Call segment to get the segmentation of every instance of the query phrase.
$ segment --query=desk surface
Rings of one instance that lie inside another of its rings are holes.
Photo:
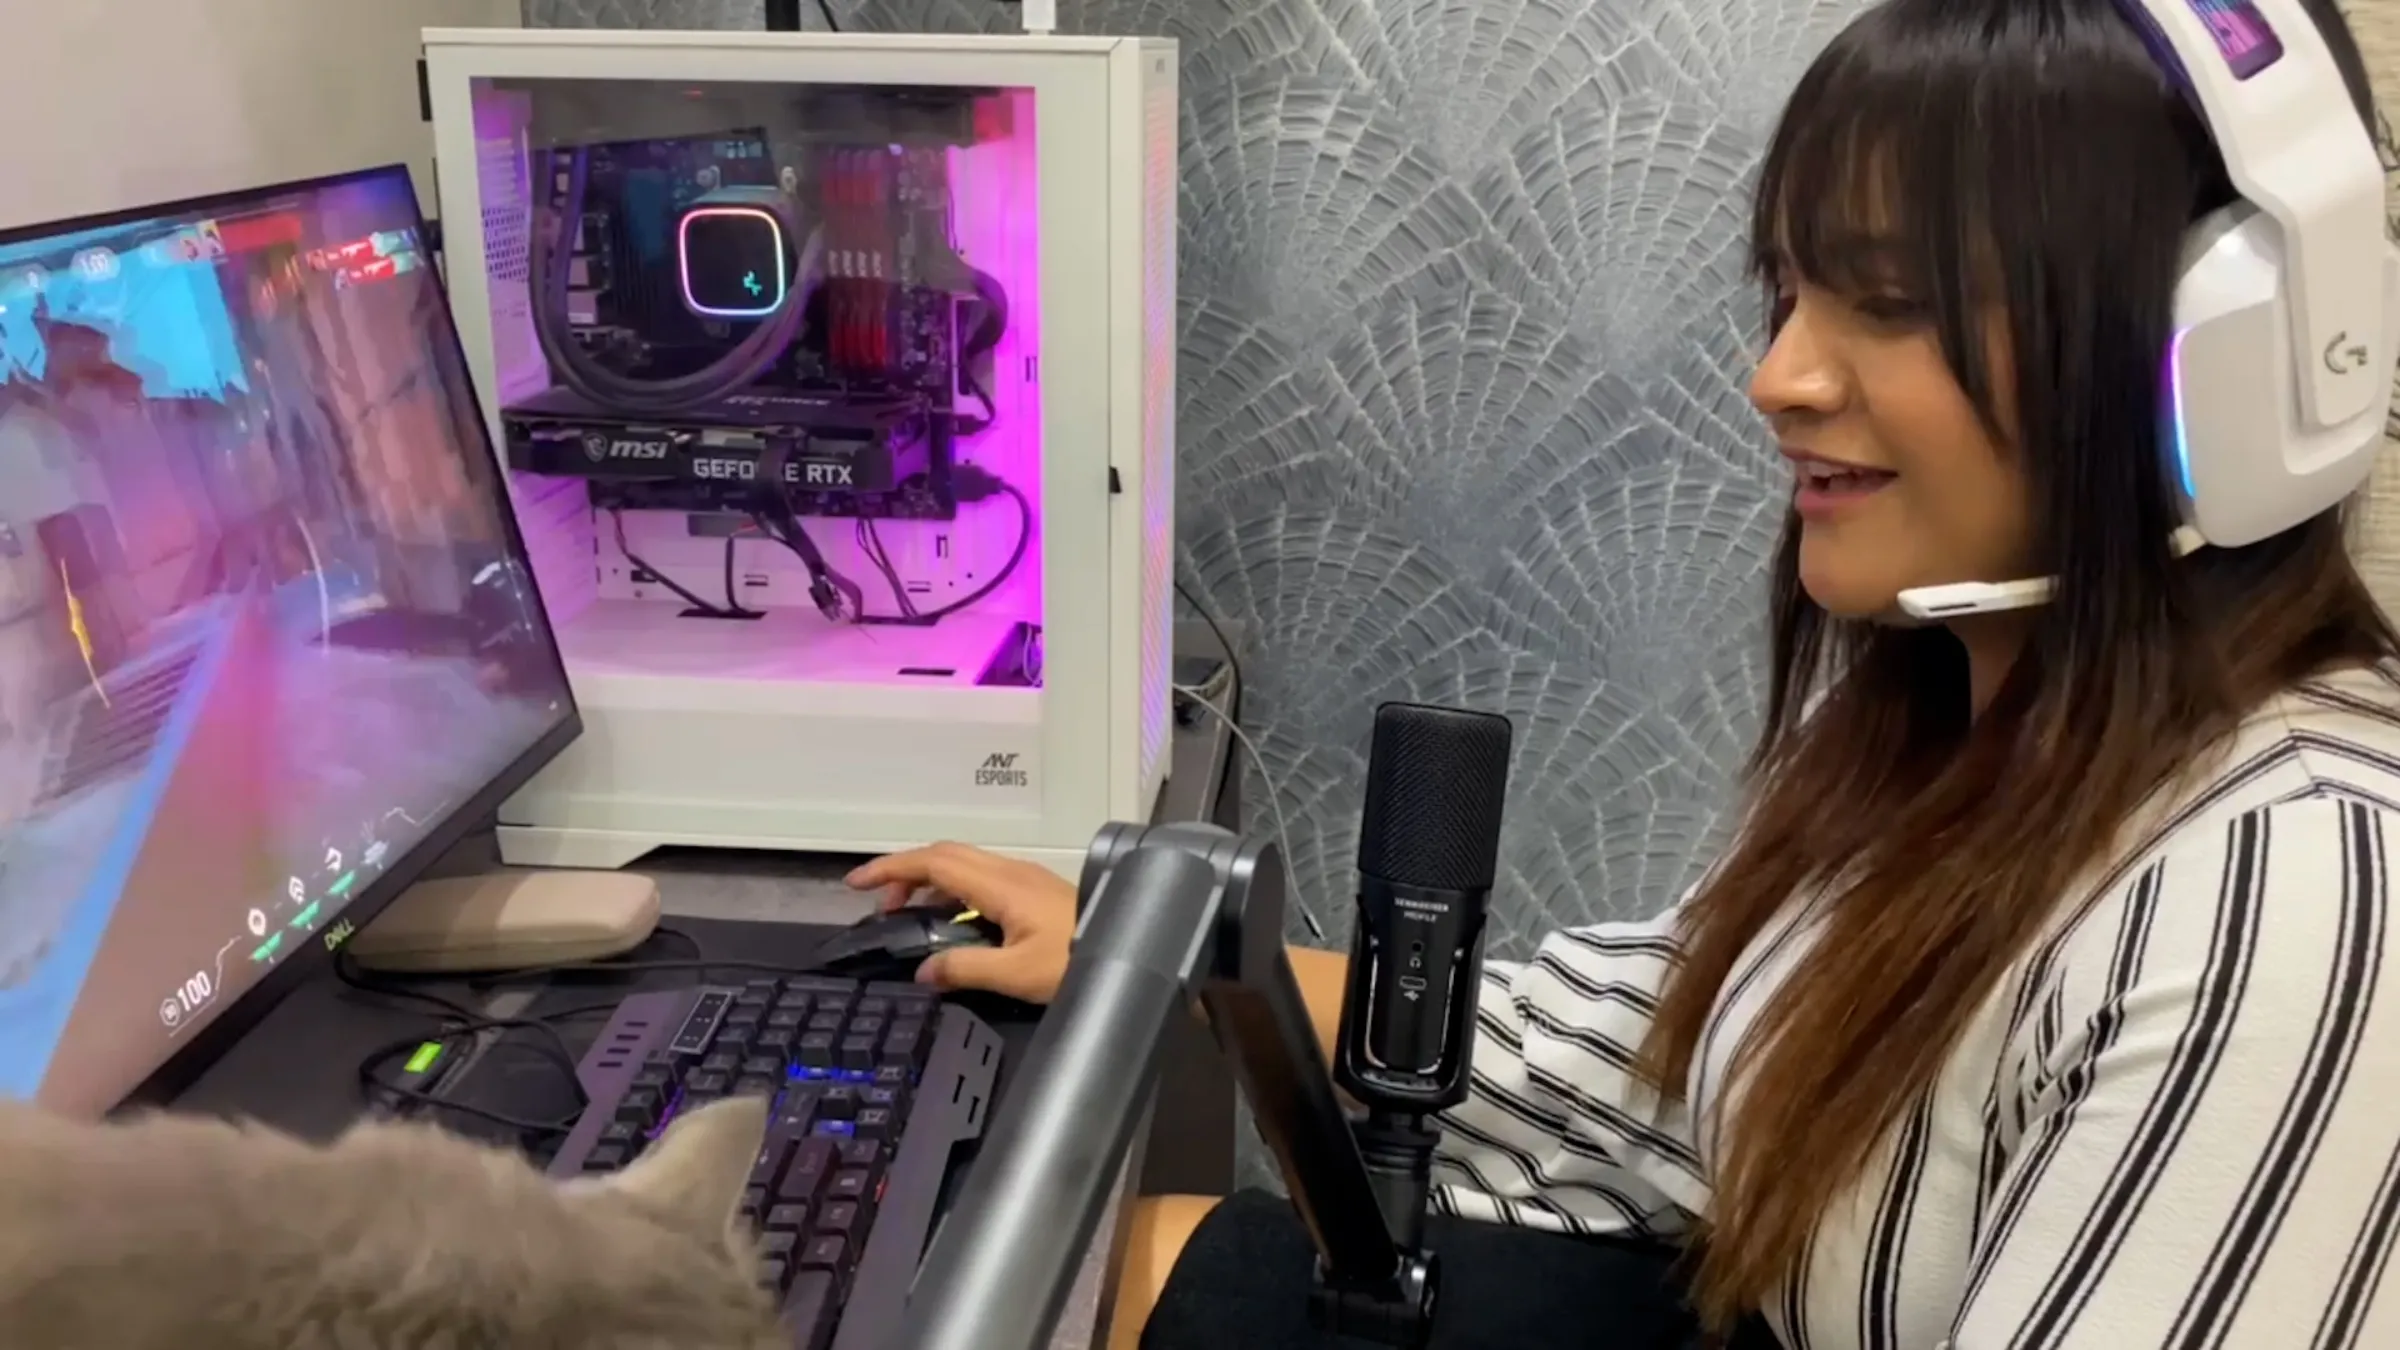
[[[248,1116],[308,1138],[330,1138],[353,1122],[362,1108],[356,1066],[376,1049],[434,1028],[428,1010],[349,988],[324,971],[303,983],[176,1100],[179,1108]],[[695,955],[675,934],[697,941],[705,958],[800,964],[826,926],[843,925],[862,917],[873,903],[841,883],[855,859],[820,855],[670,851],[631,868],[659,882],[665,930],[627,959],[683,960]],[[1232,1085],[1196,1021],[1163,1065],[1156,1126],[1127,1177],[1160,1174],[1145,1190],[1222,1191],[1231,1181],[1234,1120]],[[469,1104],[525,1118],[554,1118],[568,1110],[560,1070],[517,1037],[496,1037],[459,1088]],[[544,1014],[608,1003],[633,991],[698,982],[700,971],[581,976],[544,983],[428,986],[499,1017]],[[1231,739],[1209,718],[1176,734],[1174,774],[1156,812],[1159,820],[1221,819],[1238,809],[1238,793],[1225,791]],[[1097,1239],[1058,1328],[1053,1350],[1085,1350],[1102,1342],[1116,1214],[1103,1215]],[[1029,1009],[999,1000],[967,1000],[1009,1043],[996,1111],[1007,1110],[1010,1075],[1034,1029]],[[444,873],[498,866],[491,837],[485,834],[445,862]],[[602,1024],[596,1016],[561,1027],[578,1052]]]

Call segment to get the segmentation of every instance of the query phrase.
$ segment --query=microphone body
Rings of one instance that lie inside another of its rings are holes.
[[[1395,702],[1377,709],[1360,839],[1358,909],[1334,1063],[1336,1082],[1368,1111],[1356,1134],[1388,1223],[1406,1245],[1420,1245],[1436,1134],[1426,1118],[1466,1098],[1485,929],[1502,822],[1513,731],[1506,717]]]

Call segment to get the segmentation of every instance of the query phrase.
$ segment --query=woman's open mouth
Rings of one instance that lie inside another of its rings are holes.
[[[1837,513],[1866,499],[1893,481],[1898,476],[1892,472],[1811,459],[1796,461],[1795,507],[1804,518]]]

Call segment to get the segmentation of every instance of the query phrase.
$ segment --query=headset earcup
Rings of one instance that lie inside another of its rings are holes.
[[[2161,438],[2171,477],[2183,490],[2186,522],[2211,545],[2236,548],[2283,532],[2335,507],[2366,481],[2379,445],[2387,405],[2381,400],[2367,414],[2325,431],[2304,427],[2300,417],[2284,251],[2278,225],[2247,203],[2205,217],[2189,234],[2175,302],[2175,332],[2165,357]]]

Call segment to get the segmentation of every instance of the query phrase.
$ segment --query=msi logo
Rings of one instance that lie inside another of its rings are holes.
[[[1029,770],[1017,766],[1020,756],[1016,753],[995,753],[986,757],[976,771],[974,780],[976,787],[1001,788],[1024,788],[1030,785]]]
[[[631,461],[655,462],[668,459],[673,447],[673,440],[661,438],[611,438],[604,433],[592,432],[582,436],[582,447],[587,458],[595,463]]]

